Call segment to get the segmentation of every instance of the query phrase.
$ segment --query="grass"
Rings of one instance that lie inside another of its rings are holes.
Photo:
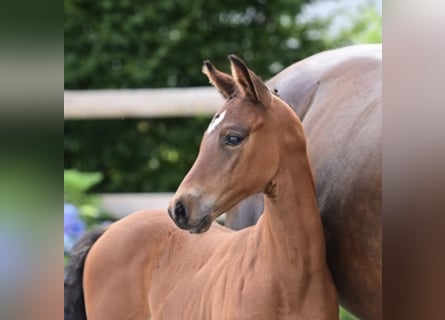
[[[351,314],[347,311],[341,307],[340,308],[340,315],[339,319],[342,320],[359,320],[359,319]]]

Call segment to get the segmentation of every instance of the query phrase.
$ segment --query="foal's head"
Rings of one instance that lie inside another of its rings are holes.
[[[250,195],[265,191],[276,175],[283,160],[281,154],[283,149],[289,149],[289,141],[301,140],[301,147],[305,149],[305,141],[302,135],[299,140],[298,134],[302,133],[301,124],[289,106],[270,91],[263,81],[247,68],[243,61],[232,55],[228,57],[231,63],[232,77],[218,70],[208,62],[204,62],[203,71],[213,85],[219,90],[226,100],[225,104],[215,115],[204,135],[198,156],[193,166],[179,187],[168,209],[169,215],[180,228],[188,230],[193,233],[201,233],[207,231],[213,221],[220,215]]]

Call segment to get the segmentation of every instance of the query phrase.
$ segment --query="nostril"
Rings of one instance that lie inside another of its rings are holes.
[[[186,222],[187,219],[185,207],[183,205],[180,201],[178,201],[175,206],[175,216],[178,221],[179,222],[183,223]]]

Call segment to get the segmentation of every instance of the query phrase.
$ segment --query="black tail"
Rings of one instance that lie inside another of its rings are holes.
[[[64,320],[86,320],[86,315],[82,281],[83,283],[83,270],[85,261],[88,253],[93,245],[105,231],[105,227],[99,229],[95,229],[86,233],[82,237],[73,248],[70,255],[68,264],[65,268],[64,283]]]

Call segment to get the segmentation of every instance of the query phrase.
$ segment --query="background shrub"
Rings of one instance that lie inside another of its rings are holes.
[[[65,0],[65,89],[132,88],[198,86],[208,85],[208,80],[201,72],[202,61],[208,59],[228,72],[227,54],[234,53],[242,57],[255,71],[266,79],[293,62],[326,48],[324,39],[311,37],[310,28],[319,28],[323,24],[318,22],[303,25],[297,24],[294,18],[299,12],[304,1],[274,1],[258,0],[253,2],[244,0],[230,1],[189,1],[169,0],[152,2],[124,0],[119,1],[101,0],[96,1],[76,0]],[[99,171],[103,173],[104,179],[93,191],[111,192],[174,191],[196,157],[202,133],[209,122],[209,118],[176,118],[172,119],[161,119],[70,121],[65,122],[65,168],[75,168],[82,171]]]
[[[227,54],[234,53],[242,57],[254,71],[265,79],[269,78],[285,67],[314,53],[337,46],[366,41],[379,41],[381,37],[381,16],[367,7],[353,19],[354,24],[333,36],[327,32],[327,27],[339,12],[323,20],[302,20],[296,18],[307,0],[230,0],[226,1],[178,0],[148,1],[124,0],[65,0],[65,89],[140,88],[202,86],[208,84],[208,80],[201,72],[202,61],[208,59],[224,70],[228,71]],[[174,191],[196,157],[201,136],[210,119],[204,118],[143,119],[65,121],[65,138],[64,142],[65,168],[73,168],[83,171],[102,172],[103,180],[91,190],[98,192],[137,192]]]

